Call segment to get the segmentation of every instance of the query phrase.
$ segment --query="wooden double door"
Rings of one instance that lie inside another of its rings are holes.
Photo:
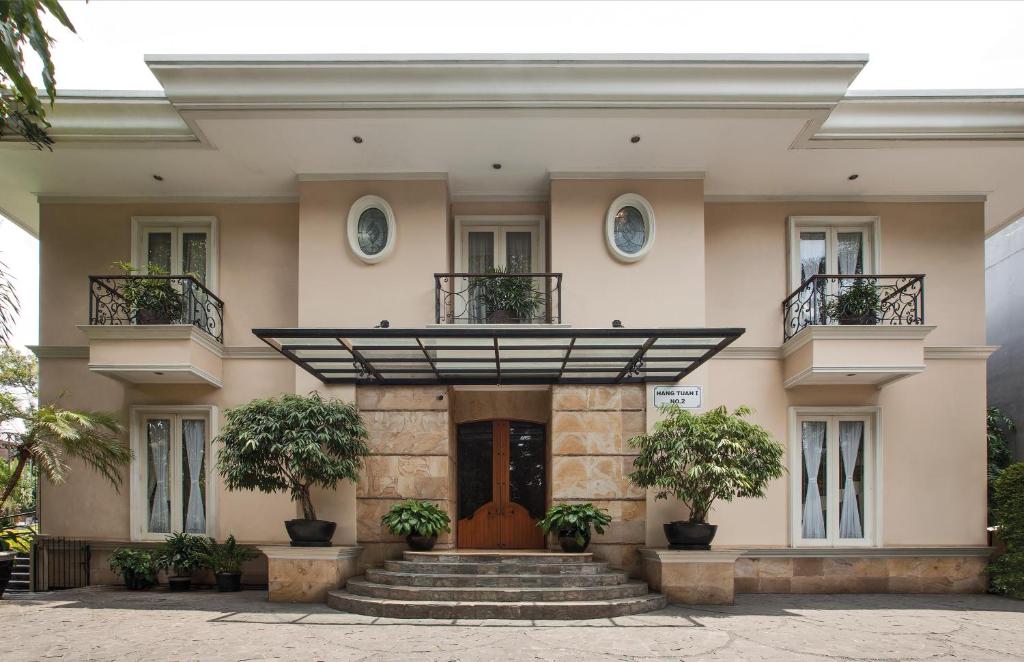
[[[459,424],[457,432],[457,448],[458,506],[457,547],[476,549],[544,549],[544,534],[536,524],[545,514],[547,494],[547,451],[544,425],[538,423],[522,421],[494,420]]]

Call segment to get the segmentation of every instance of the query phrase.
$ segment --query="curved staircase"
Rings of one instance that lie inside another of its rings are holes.
[[[664,595],[649,593],[647,583],[629,579],[624,572],[609,569],[607,563],[593,561],[591,553],[573,554],[537,552],[456,552],[449,550],[430,552],[404,552],[403,561],[385,561],[384,569],[369,569],[364,576],[349,579],[344,590],[331,591],[328,596],[328,605],[339,610],[372,616],[397,618],[548,619],[572,619],[605,618],[639,613],[666,607]]]

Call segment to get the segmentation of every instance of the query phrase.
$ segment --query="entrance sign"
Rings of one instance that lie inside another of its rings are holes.
[[[654,391],[654,404],[656,408],[665,405],[676,405],[683,408],[700,408],[702,405],[702,386],[657,386]]]

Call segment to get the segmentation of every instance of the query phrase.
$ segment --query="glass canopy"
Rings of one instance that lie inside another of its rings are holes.
[[[675,383],[737,339],[745,330],[741,328],[555,329],[466,326],[455,328],[408,329],[390,328],[336,329],[314,328],[255,328],[253,334],[325,383],[377,385],[459,385]]]

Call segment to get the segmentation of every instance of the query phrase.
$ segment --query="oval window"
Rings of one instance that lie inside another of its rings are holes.
[[[382,260],[392,252],[395,242],[395,220],[390,205],[380,197],[371,195],[362,197],[353,204],[348,217],[348,236],[350,248],[356,256],[365,262],[372,263]]]
[[[651,206],[644,198],[635,194],[626,194],[616,199],[609,208],[606,224],[606,237],[610,251],[620,260],[629,262],[639,260],[651,248],[654,238],[654,218]]]

